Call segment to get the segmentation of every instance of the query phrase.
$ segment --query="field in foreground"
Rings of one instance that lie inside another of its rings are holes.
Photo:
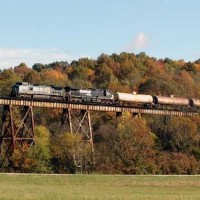
[[[0,200],[10,200],[14,199],[27,200],[38,199],[43,200],[57,200],[61,199],[72,200],[102,200],[107,199],[114,200],[145,199],[156,200],[160,199],[165,200],[173,199],[183,200],[200,199],[200,176],[123,176],[101,175],[51,175],[5,174],[0,174]]]

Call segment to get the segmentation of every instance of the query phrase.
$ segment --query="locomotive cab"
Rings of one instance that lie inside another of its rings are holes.
[[[11,97],[15,97],[19,96],[20,92],[20,86],[26,86],[29,84],[25,82],[17,82],[16,84],[12,86],[11,94],[10,95]]]
[[[10,97],[14,97],[18,96],[19,92],[19,87],[15,85],[13,85],[12,88],[10,95]]]

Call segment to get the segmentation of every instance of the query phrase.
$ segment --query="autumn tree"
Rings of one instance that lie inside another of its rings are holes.
[[[154,161],[154,137],[155,137],[147,126],[144,120],[137,118],[132,118],[132,116],[128,114],[126,114],[121,118],[120,122],[117,127],[118,138],[114,147],[114,151],[121,164],[121,170],[125,173],[127,174],[154,173],[155,168]]]
[[[15,67],[14,68],[14,72],[21,77],[22,80],[24,80],[24,79],[31,70],[31,68],[27,68],[29,67],[24,63],[21,63],[21,64]]]
[[[99,141],[98,148],[100,148],[101,155],[105,155],[101,158],[101,164],[100,166],[103,171],[110,170],[110,172],[117,172],[121,171],[126,174],[141,174],[154,173],[156,169],[154,162],[154,158],[155,154],[154,149],[154,136],[151,132],[144,120],[138,118],[134,118],[128,113],[127,113],[121,117],[118,125],[116,130],[113,125],[100,126],[102,127],[98,132],[99,137],[101,137],[101,141],[104,141],[104,145]]]
[[[196,160],[194,156],[187,154],[180,153],[174,152],[161,152],[158,156],[157,154],[156,162],[158,170],[160,174],[188,174],[190,175],[195,174],[199,174],[200,170],[199,163],[200,165],[199,161]]]
[[[65,86],[67,85],[68,79],[67,75],[64,74],[59,71],[51,69],[46,69],[41,72],[41,83],[47,85]]]

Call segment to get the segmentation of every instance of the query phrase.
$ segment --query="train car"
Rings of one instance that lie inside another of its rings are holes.
[[[90,89],[85,89],[75,88],[67,87],[65,88],[66,94],[66,99],[70,101],[79,101],[84,102],[82,101],[89,102],[109,102],[113,101],[114,97],[114,95],[109,91],[105,89],[96,89],[88,88]]]
[[[149,105],[153,105],[153,97],[150,95],[139,94],[133,93],[134,94],[128,93],[123,93],[117,92],[116,95],[116,102],[121,103],[125,103],[132,104],[130,103],[138,104]]]
[[[69,101],[88,101],[90,100],[92,95],[91,93],[91,89],[85,89],[75,88],[69,87],[65,87],[66,96],[66,100]]]
[[[12,86],[12,89],[11,96],[15,97],[32,98],[51,98],[60,99],[64,97],[65,96],[65,92],[64,88],[52,86],[40,85],[35,85],[29,84],[26,82],[17,82],[16,84]]]
[[[165,96],[153,96],[154,104],[157,105],[175,105],[186,106],[190,106],[190,102],[189,99],[185,98],[176,97],[172,96],[169,97]]]
[[[107,103],[112,103],[114,100],[114,94],[110,91],[106,89],[93,89],[92,92],[92,101]]]
[[[190,106],[193,107],[200,107],[200,99],[189,99],[190,103]]]

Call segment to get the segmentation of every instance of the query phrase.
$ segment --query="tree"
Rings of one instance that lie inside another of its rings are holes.
[[[41,72],[41,80],[42,84],[50,85],[65,86],[67,85],[68,79],[67,75],[62,73],[59,71],[51,69],[46,69]]]
[[[95,138],[99,137],[98,138],[97,147],[101,154],[98,157],[98,170],[109,173],[113,173],[122,172],[126,174],[141,174],[154,173],[156,169],[154,162],[155,161],[154,140],[155,136],[151,133],[144,120],[137,118],[133,118],[128,112],[121,117],[116,129],[111,124],[103,125],[100,128],[97,132]],[[101,156],[103,153],[103,157]]]
[[[128,174],[153,173],[155,169],[154,158],[155,155],[154,150],[154,138],[155,136],[151,133],[144,120],[137,118],[132,118],[131,115],[127,114],[122,117],[117,127],[118,138],[115,150],[116,155],[120,161],[121,165],[121,168],[123,172]]]
[[[21,64],[17,66],[14,68],[14,72],[20,76],[21,76],[21,79],[24,80],[25,76],[32,70],[26,66],[28,65],[24,64],[26,63],[21,63]]]
[[[96,170],[102,173],[112,174],[121,173],[121,164],[117,156],[116,155],[115,149],[117,149],[118,143],[117,144],[118,139],[118,135],[116,131],[116,127],[112,124],[108,123],[109,119],[109,116],[102,116],[103,119],[98,123],[101,123],[98,128],[95,132],[94,134],[95,152],[95,156]]]
[[[41,78],[40,73],[36,72],[38,71],[32,70],[24,77],[24,81],[30,83],[35,84],[39,84],[41,82]]]
[[[114,75],[113,75],[112,71],[108,66],[108,65],[104,63],[102,64],[97,66],[97,68],[95,68],[95,79],[94,83],[96,87],[104,88],[108,88],[110,83],[115,79]]]
[[[95,62],[92,60],[88,58],[81,58],[77,61],[72,61],[71,66],[75,68],[80,66],[84,68],[92,69],[92,71],[95,67]]]
[[[199,133],[199,129],[196,122],[195,123],[194,119],[183,117],[164,116],[162,117],[154,116],[156,117],[151,117],[151,120],[148,120],[151,130],[157,137],[157,147],[159,150],[175,152],[180,152],[190,154],[194,154],[192,153],[194,149],[199,149],[199,145],[198,145],[200,140]]]
[[[8,96],[10,93],[12,89],[12,84],[13,86],[16,82],[21,81],[21,77],[16,74],[12,69],[4,69],[6,70],[2,70],[4,71],[0,73],[0,92],[1,96]]]
[[[59,134],[52,138],[51,144],[52,148],[51,149],[52,151],[54,171],[56,172],[63,173],[76,173],[76,172],[78,168],[82,171],[86,171],[88,166],[90,163],[91,154],[90,156],[91,149],[90,144],[83,141],[81,135],[77,134],[69,133],[65,133],[63,134]]]
[[[38,72],[41,72],[42,70],[46,68],[47,67],[43,64],[39,63],[35,63],[32,68],[34,68],[32,69]]]
[[[80,66],[76,66],[78,67],[73,68],[71,72],[68,74],[71,81],[73,85],[74,86],[83,88],[84,86],[85,88],[89,87],[91,88],[92,86],[90,82],[89,81],[90,77],[94,74],[94,71],[91,69],[86,67]]]
[[[157,156],[157,165],[160,174],[190,174],[188,175],[195,174],[199,174],[200,170],[199,166],[200,162],[196,160],[194,156],[187,154],[180,153],[174,152],[163,152],[158,155]]]
[[[198,93],[198,88],[196,88],[196,84],[193,79],[191,75],[187,72],[185,71],[181,71],[180,74],[177,75],[177,77],[175,77],[175,80],[176,82],[179,87],[178,88],[180,92],[180,94],[181,96],[192,97],[196,96]]]
[[[46,127],[42,126],[37,126],[35,129],[35,145],[32,150],[32,154],[34,157],[34,165],[32,166],[32,170],[35,172],[44,172],[42,173],[49,172],[51,169],[50,164],[51,159],[50,144],[50,133],[48,129]]]
[[[148,78],[144,83],[140,84],[139,89],[139,93],[155,95],[159,95],[168,96],[172,94],[177,94],[179,92],[176,85],[176,82],[172,81],[174,80],[169,81],[155,78]]]
[[[35,130],[35,143],[36,144],[31,147],[28,145],[23,145],[22,147],[15,150],[12,156],[11,169],[12,167],[15,172],[28,172],[43,173],[47,173],[51,172],[50,161],[51,156],[50,153],[50,139],[49,141],[50,135],[48,129],[43,126],[37,126]]]
[[[172,150],[176,152],[190,153],[194,145],[197,144],[199,139],[197,129],[197,125],[191,119],[182,117],[176,118],[178,117],[171,117],[171,119],[168,125],[168,133],[170,137],[170,145]]]

